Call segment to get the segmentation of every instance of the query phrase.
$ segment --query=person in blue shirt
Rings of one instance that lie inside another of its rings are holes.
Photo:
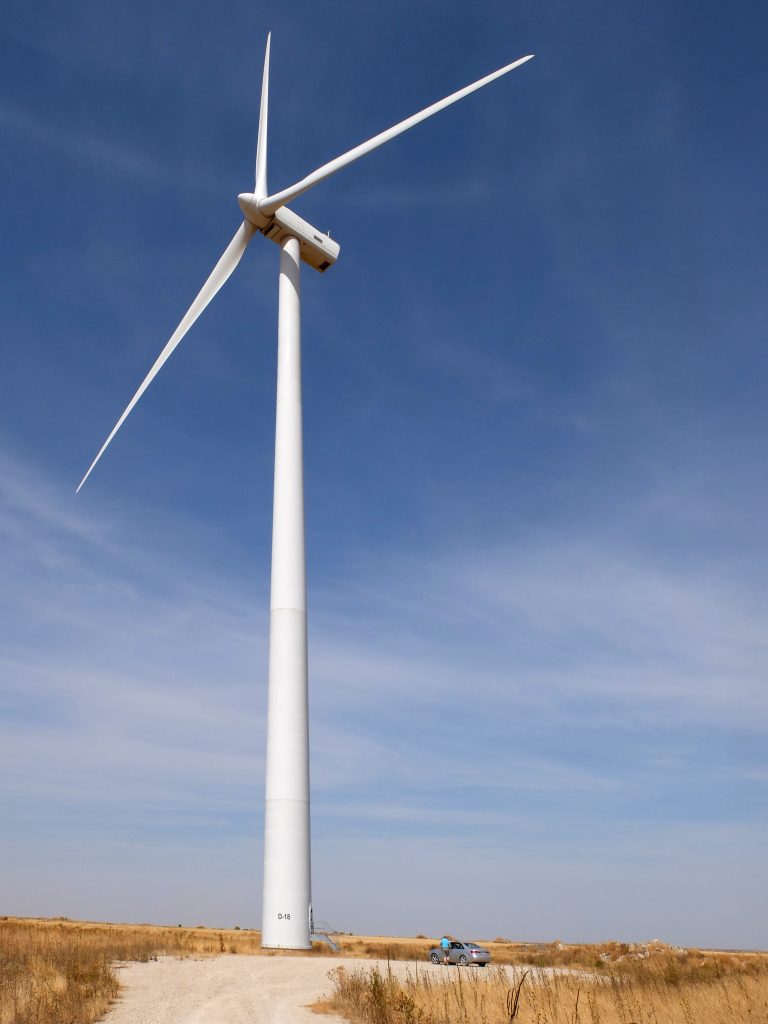
[[[444,962],[447,966],[449,963],[449,952],[451,944],[449,939],[446,935],[441,938],[440,944],[441,950],[444,958]]]

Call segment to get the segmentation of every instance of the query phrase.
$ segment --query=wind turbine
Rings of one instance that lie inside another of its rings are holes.
[[[338,259],[340,246],[290,210],[285,205],[351,163],[428,118],[530,60],[529,54],[436,102],[327,163],[284,190],[269,195],[267,184],[267,140],[270,33],[266,44],[253,192],[237,196],[245,219],[182,320],[112,430],[78,486],[79,491],[127,417],[178,344],[236,268],[250,240],[257,231],[280,246],[276,422],[270,620],[263,892],[262,946],[273,948],[310,949],[313,926],[311,905],[307,651],[300,338],[300,261],[323,273]]]

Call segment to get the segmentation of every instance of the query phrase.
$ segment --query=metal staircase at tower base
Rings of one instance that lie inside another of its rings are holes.
[[[319,941],[329,945],[334,952],[340,952],[340,946],[338,940],[340,933],[333,928],[327,921],[319,921],[314,923],[314,927],[311,936],[311,941]]]

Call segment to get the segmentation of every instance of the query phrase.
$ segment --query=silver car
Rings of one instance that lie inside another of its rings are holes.
[[[475,943],[467,942],[451,941],[448,955],[449,963],[456,965],[465,966],[475,964],[485,967],[491,960],[491,955],[488,950]],[[429,951],[429,958],[433,964],[444,963],[445,955],[441,947],[437,947]]]

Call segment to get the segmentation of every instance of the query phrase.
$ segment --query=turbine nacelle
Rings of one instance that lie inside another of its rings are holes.
[[[290,235],[299,239],[301,260],[322,273],[335,263],[339,256],[340,246],[328,235],[315,228],[283,205],[270,214],[265,214],[260,208],[260,200],[254,193],[243,193],[238,196],[238,203],[247,221],[265,236],[279,245]]]

